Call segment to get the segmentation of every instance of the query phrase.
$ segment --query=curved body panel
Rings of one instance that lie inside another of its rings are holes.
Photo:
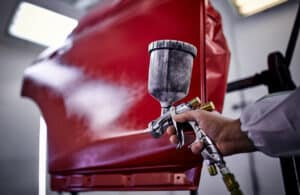
[[[210,5],[206,5],[206,24],[200,24],[199,11],[204,1],[194,0],[187,1],[177,0],[122,0],[117,1],[107,1],[100,7],[94,9],[85,17],[81,21],[64,45],[60,48],[47,50],[25,71],[22,95],[32,98],[38,105],[47,124],[48,146],[48,169],[51,175],[51,188],[56,191],[118,190],[184,190],[197,189],[199,181],[202,162],[201,157],[192,154],[187,147],[182,150],[176,150],[174,145],[169,143],[168,136],[164,136],[160,139],[155,139],[149,134],[144,131],[148,123],[160,115],[160,104],[148,94],[147,88],[149,61],[149,55],[147,49],[150,42],[161,39],[172,39],[185,41],[191,43],[197,47],[199,52],[200,39],[200,29],[206,27],[205,59],[207,70],[207,91],[208,99],[214,101],[219,111],[221,111],[225,92],[229,57],[229,52],[221,29],[220,16]],[[200,95],[200,60],[198,55],[194,61],[190,91],[184,101]],[[188,140],[193,140],[193,135],[188,135]]]

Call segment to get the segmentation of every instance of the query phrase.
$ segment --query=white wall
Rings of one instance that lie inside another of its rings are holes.
[[[1,68],[0,75],[0,88],[1,92],[0,99],[0,139],[1,137],[0,146],[1,151],[0,160],[0,184],[1,194],[37,194],[38,172],[37,168],[38,166],[38,143],[39,113],[37,108],[30,100],[21,99],[20,92],[23,72],[25,68],[37,54],[36,52],[26,50],[25,48],[20,48],[12,47],[9,45],[0,44],[0,64]]]

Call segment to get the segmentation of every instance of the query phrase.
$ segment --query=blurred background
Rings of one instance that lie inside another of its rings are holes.
[[[55,194],[49,190],[49,182],[45,182],[47,187],[39,186],[39,168],[43,163],[39,164],[39,142],[40,114],[38,109],[32,101],[20,97],[21,84],[24,71],[37,56],[41,52],[48,46],[59,42],[50,41],[40,42],[33,40],[28,41],[18,34],[13,25],[17,24],[16,15],[20,1],[16,0],[1,0],[0,5],[0,114],[0,184],[1,194],[8,195],[34,195],[43,193],[48,195]],[[228,82],[253,75],[267,69],[267,55],[275,50],[285,52],[298,6],[298,1],[292,0],[284,2],[277,6],[258,13],[244,11],[234,6],[233,1],[225,0],[211,0],[212,5],[222,14],[224,31],[231,53],[231,62]],[[260,152],[236,155],[224,158],[239,180],[241,187],[247,195],[262,195],[266,194],[279,195],[284,194],[284,190],[280,165],[278,159],[269,157]],[[31,0],[27,2],[53,11],[68,17],[70,23],[69,30],[75,26],[77,21],[97,3],[101,4],[101,0]],[[225,101],[224,114],[230,117],[238,117],[243,107],[268,93],[266,86],[261,86],[227,94]],[[225,194],[225,188],[219,177],[210,177],[205,169],[203,169],[198,194],[203,195]],[[290,68],[294,82],[298,87],[300,84],[300,45],[298,39]],[[114,195],[131,194],[153,194],[153,192],[93,192],[84,194],[110,194]],[[190,194],[183,192],[154,192],[161,195],[182,194]],[[66,36],[69,31],[61,32],[57,31],[58,35]],[[40,28],[47,34],[49,29]],[[27,17],[19,14],[19,18]]]

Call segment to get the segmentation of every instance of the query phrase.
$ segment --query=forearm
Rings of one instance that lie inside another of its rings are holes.
[[[225,146],[228,146],[222,150],[227,151],[229,152],[224,154],[224,155],[242,153],[256,151],[256,146],[255,148],[254,144],[250,138],[249,140],[249,138],[245,132],[241,130],[241,123],[239,119],[234,120],[228,121],[227,125],[224,125],[224,129],[220,132],[224,132],[225,136],[221,139]]]
[[[248,136],[253,142],[256,148],[265,153],[272,156],[290,155],[294,154],[300,154],[300,113],[298,109],[300,106],[300,90],[299,88],[290,94],[283,94],[266,98],[259,101],[252,105],[247,107],[243,112],[241,116],[241,128]]]
[[[217,146],[220,152],[224,155],[230,155],[238,153],[249,152],[257,150],[254,145],[245,132],[241,131],[240,120],[231,119],[223,116],[219,113],[215,112],[210,112],[199,110],[195,110],[197,111],[192,111],[188,112],[175,116],[175,120],[178,122],[183,122],[191,120],[197,121],[198,124]],[[203,149],[203,143],[199,142],[194,143],[191,148],[194,153],[197,153]],[[171,143],[176,143],[176,135],[170,137]],[[171,134],[175,133],[170,131],[170,135]]]

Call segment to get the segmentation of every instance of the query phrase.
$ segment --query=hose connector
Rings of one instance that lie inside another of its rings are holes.
[[[231,194],[232,195],[243,195],[242,191],[239,189],[239,185],[237,181],[235,179],[234,175],[230,173],[228,173],[223,175],[223,180],[228,190]]]

